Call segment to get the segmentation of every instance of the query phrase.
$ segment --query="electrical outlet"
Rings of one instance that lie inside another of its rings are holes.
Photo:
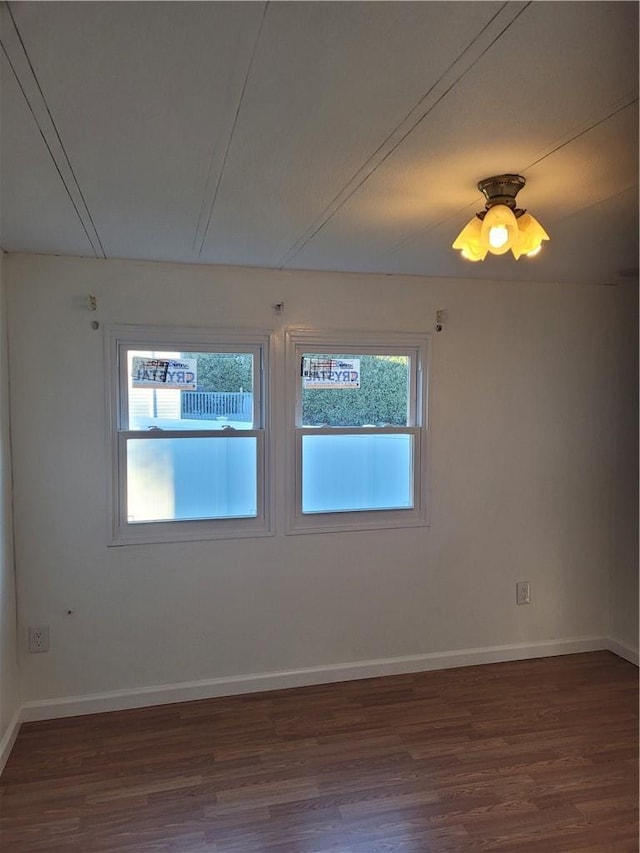
[[[530,583],[525,581],[517,582],[516,587],[516,602],[518,605],[531,604],[531,596]]]
[[[49,652],[49,628],[48,624],[43,626],[30,626],[28,630],[29,634],[29,652],[35,653],[40,652]]]

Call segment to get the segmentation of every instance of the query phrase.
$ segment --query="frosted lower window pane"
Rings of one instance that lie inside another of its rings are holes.
[[[129,439],[127,443],[127,514],[129,523],[161,521],[255,517],[257,513],[257,440],[255,436],[250,437],[216,438],[201,437],[174,439]]]
[[[358,435],[303,435],[302,440],[302,512],[309,513],[413,508],[413,435]]]

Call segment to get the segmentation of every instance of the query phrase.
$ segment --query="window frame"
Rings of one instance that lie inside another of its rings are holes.
[[[425,334],[372,332],[332,332],[290,329],[285,332],[286,406],[286,464],[288,481],[286,515],[286,534],[298,534],[428,526],[428,462],[427,449],[428,427],[428,392],[429,336]],[[302,440],[305,435],[362,435],[384,434],[413,435],[412,485],[413,489],[413,507],[407,508],[363,510],[345,510],[311,513],[302,513]],[[308,352],[316,353],[362,355],[402,355],[410,358],[408,416],[407,426],[367,427],[302,427],[302,398],[300,376],[300,358]]]
[[[253,330],[228,330],[155,326],[111,326],[106,335],[108,374],[108,435],[110,459],[108,545],[144,544],[267,536],[273,535],[272,520],[272,477],[273,438],[269,401],[271,382],[271,334]],[[136,439],[152,440],[198,438],[219,439],[256,437],[256,481],[257,515],[249,517],[178,520],[163,520],[129,523],[127,517],[127,442]],[[233,430],[163,430],[159,432],[129,429],[128,418],[129,391],[127,353],[132,350],[247,353],[253,355],[253,428]]]

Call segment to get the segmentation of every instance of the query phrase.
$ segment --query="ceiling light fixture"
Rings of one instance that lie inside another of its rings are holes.
[[[460,250],[463,258],[472,261],[484,260],[488,253],[500,255],[511,250],[517,261],[523,254],[531,258],[539,253],[544,240],[550,239],[538,221],[524,210],[516,207],[515,199],[517,194],[526,184],[525,178],[515,174],[505,174],[481,180],[477,186],[486,198],[485,210],[477,214],[462,230],[452,245],[454,249]]]

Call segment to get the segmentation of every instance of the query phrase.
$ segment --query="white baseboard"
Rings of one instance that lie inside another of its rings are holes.
[[[609,637],[607,646],[608,650],[617,655],[638,666],[640,658],[638,649],[634,648],[623,642],[614,638]]]
[[[22,720],[20,707],[14,714],[0,743],[0,775],[4,769],[6,763],[17,738]]]
[[[383,676],[509,661],[562,655],[608,649],[609,642],[607,637],[584,637],[578,638],[442,652],[314,667],[294,670],[226,677],[165,685],[119,690],[96,694],[27,702],[22,706],[21,721],[33,721],[190,701],[203,699]]]

